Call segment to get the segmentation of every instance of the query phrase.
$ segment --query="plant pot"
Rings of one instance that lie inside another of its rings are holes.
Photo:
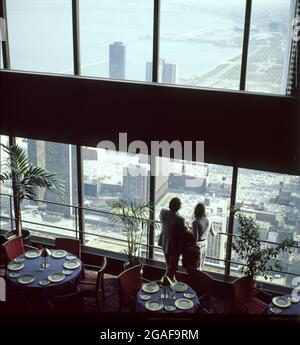
[[[123,265],[124,270],[128,269],[135,266],[139,266],[142,267],[142,265],[141,263],[138,259],[133,261],[127,260]]]
[[[29,230],[22,229],[22,235],[24,243],[25,244],[30,245],[31,239],[31,235]],[[12,239],[16,237],[17,237],[17,230],[14,230],[6,232],[4,236],[7,241]]]

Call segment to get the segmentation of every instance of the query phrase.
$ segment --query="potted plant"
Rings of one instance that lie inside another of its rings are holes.
[[[233,237],[233,248],[246,265],[242,267],[241,272],[251,277],[254,285],[257,277],[261,275],[265,279],[272,279],[271,275],[268,273],[274,268],[281,270],[282,268],[278,261],[276,259],[280,252],[284,251],[289,252],[291,246],[297,245],[297,243],[291,239],[286,239],[277,245],[265,249],[262,245],[260,235],[261,229],[258,223],[250,216],[245,215],[239,210],[234,210],[235,215],[239,223],[239,228],[240,236]],[[270,263],[271,259],[275,261],[274,266]]]
[[[57,192],[61,196],[64,192],[64,187],[63,182],[59,179],[57,174],[51,173],[41,167],[35,166],[30,163],[24,150],[18,145],[5,146],[6,145],[1,145],[8,156],[5,163],[10,172],[6,173],[0,173],[0,182],[11,181],[13,190],[14,200],[16,230],[11,231],[6,233],[5,237],[8,239],[14,236],[23,236],[24,240],[30,236],[29,231],[22,229],[21,204],[24,199],[28,199],[33,201],[37,201],[37,188],[42,188]]]
[[[147,228],[153,223],[149,218],[151,208],[148,203],[127,203],[122,200],[117,201],[107,201],[108,206],[111,208],[112,214],[111,218],[114,224],[121,224],[125,227],[123,229],[127,239],[127,249],[124,251],[127,256],[127,260],[124,265],[124,269],[140,264],[139,258],[140,258],[141,243],[144,231]]]

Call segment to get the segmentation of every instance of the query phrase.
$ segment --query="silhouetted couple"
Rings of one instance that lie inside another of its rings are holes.
[[[162,229],[158,243],[159,246],[161,246],[165,256],[166,264],[166,274],[170,279],[174,280],[175,273],[178,269],[178,263],[181,254],[183,258],[184,267],[195,266],[202,270],[203,268],[206,252],[207,241],[208,233],[210,232],[214,235],[216,234],[210,221],[205,214],[205,206],[201,203],[197,204],[194,211],[194,219],[192,225],[192,233],[189,232],[186,226],[185,219],[178,214],[178,212],[181,207],[181,203],[180,199],[175,197],[170,200],[169,205],[169,209],[162,209],[160,213],[160,219],[162,223]]]

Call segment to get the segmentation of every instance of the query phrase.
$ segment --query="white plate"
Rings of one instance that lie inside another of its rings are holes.
[[[63,265],[64,267],[65,268],[69,270],[73,270],[79,267],[80,267],[80,262],[76,260],[67,260],[69,261],[65,261]]]
[[[270,311],[274,314],[280,314],[282,311],[282,309],[278,307],[270,307]]]
[[[48,278],[49,281],[53,283],[58,283],[64,280],[65,278],[65,274],[58,272],[59,273],[54,273],[49,275]]]
[[[146,283],[142,285],[142,290],[147,293],[154,293],[158,292],[160,288],[158,284],[151,282],[150,283]]]
[[[66,257],[69,254],[64,250],[57,249],[59,250],[54,250],[51,252],[51,256],[54,258],[57,258],[58,259]]]
[[[20,276],[20,273],[18,272],[10,272],[9,275],[11,278],[16,278]]]
[[[63,274],[67,275],[71,275],[74,271],[65,269],[65,270],[62,271]]]
[[[38,250],[31,250],[26,252],[24,253],[26,254],[24,254],[26,258],[30,259],[34,259],[40,256],[41,254],[42,253]]]
[[[23,263],[18,263],[12,262],[8,264],[7,268],[11,271],[18,271],[22,269],[23,267],[24,269],[25,264]]]
[[[280,308],[286,308],[290,306],[291,304],[291,302],[289,298],[284,296],[277,296],[272,299],[272,303],[276,306]]]
[[[25,258],[22,256],[18,256],[20,257],[16,257],[14,260],[14,262],[19,263],[24,262]]]
[[[145,303],[145,308],[150,311],[160,311],[164,307],[162,303],[158,301],[152,301],[150,300]]]
[[[184,298],[180,298],[180,299],[175,300],[175,305],[178,309],[187,310],[192,308],[193,306],[193,302],[189,299]]]
[[[186,283],[182,282],[177,282],[173,283],[173,286],[172,286],[175,292],[184,292],[188,289],[188,285]]]
[[[141,300],[146,301],[150,300],[151,298],[151,296],[149,295],[143,295],[145,294],[139,296]]]
[[[72,255],[67,255],[66,258],[68,260],[75,260],[76,258],[76,256]]]
[[[18,277],[17,281],[22,284],[29,284],[33,282],[34,280],[35,282],[35,276],[31,274],[23,274]]]
[[[164,308],[166,311],[171,312],[175,311],[176,309],[176,307],[172,305],[166,305]]]
[[[44,286],[46,286],[50,284],[50,281],[48,279],[44,279],[39,281],[39,285]]]

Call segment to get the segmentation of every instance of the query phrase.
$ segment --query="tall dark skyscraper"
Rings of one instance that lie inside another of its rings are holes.
[[[148,192],[149,176],[146,169],[142,167],[137,165],[137,166],[124,167],[123,172],[123,200],[128,203],[138,204],[139,203],[146,203],[148,199]]]
[[[32,164],[43,167],[51,173],[57,173],[59,178],[64,181],[65,191],[63,202],[55,192],[46,191],[44,195],[41,194],[37,197],[46,201],[50,201],[70,205],[77,205],[78,201],[77,192],[77,175],[76,152],[76,147],[71,145],[33,140],[28,139],[28,157]],[[57,205],[47,204],[47,211],[63,213],[65,217],[70,217],[73,212],[69,207],[64,207]]]
[[[109,45],[109,78],[116,79],[125,79],[125,66],[126,52],[125,45],[121,42],[113,42],[115,43]]]
[[[176,64],[166,63],[162,58],[159,62],[159,79],[162,83],[171,84],[176,84],[177,82],[177,66]],[[152,80],[152,62],[147,62],[146,65],[146,81],[151,82]]]

